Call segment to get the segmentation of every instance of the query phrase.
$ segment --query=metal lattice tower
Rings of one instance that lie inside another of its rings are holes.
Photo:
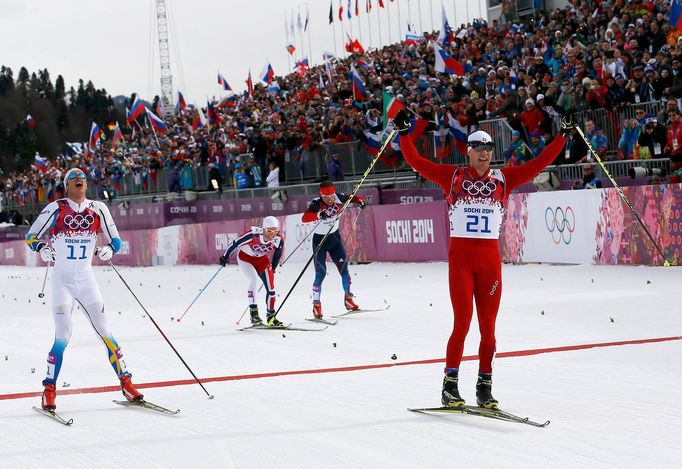
[[[172,79],[170,61],[170,57],[167,16],[166,11],[166,4],[165,0],[156,0],[156,7],[157,25],[159,48],[161,93],[160,98],[162,110],[165,117],[172,116],[174,112]]]

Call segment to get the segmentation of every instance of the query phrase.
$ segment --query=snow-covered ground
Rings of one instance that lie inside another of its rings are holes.
[[[445,263],[350,266],[358,303],[367,309],[390,303],[390,310],[348,317],[323,332],[235,331],[235,324],[246,306],[245,280],[233,265],[224,270],[179,324],[175,321],[214,272],[217,266],[123,268],[119,270],[189,364],[215,398],[210,401],[198,385],[178,383],[192,378],[112,270],[97,269],[112,328],[135,379],[150,401],[183,411],[176,417],[116,406],[110,400],[122,398],[119,392],[95,392],[101,387],[117,385],[103,346],[80,311],[74,311],[74,333],[66,352],[57,390],[96,388],[84,393],[57,396],[58,410],[75,422],[67,428],[31,410],[39,397],[7,398],[11,394],[39,392],[54,331],[49,305],[49,287],[43,300],[38,299],[44,269],[0,266],[0,468],[50,467],[299,468],[586,467],[682,467],[680,391],[682,385],[682,319],[680,300],[682,270],[676,268],[569,266],[505,266],[503,298],[498,321],[498,353],[547,348],[546,353],[501,355],[495,362],[494,394],[508,411],[551,423],[546,429],[464,415],[433,416],[410,413],[405,408],[439,405],[445,346],[452,324]],[[309,291],[314,273],[308,271],[280,313],[281,320],[309,328],[317,325],[303,320],[310,313]],[[340,280],[332,265],[324,286],[322,302],[327,315],[343,311]],[[463,362],[460,390],[473,403],[477,361]],[[288,264],[275,277],[282,299],[299,273],[301,265]],[[672,340],[569,350],[560,347],[673,337]],[[477,354],[478,329],[473,322],[464,355]],[[263,377],[257,375],[324,369],[328,371]],[[362,365],[396,365],[413,361],[426,362],[401,366],[366,367]],[[357,366],[357,370],[328,370]]]

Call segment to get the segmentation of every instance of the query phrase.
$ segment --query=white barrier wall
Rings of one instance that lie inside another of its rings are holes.
[[[595,235],[599,218],[599,209],[601,201],[601,190],[583,190],[576,191],[542,192],[530,194],[527,201],[528,221],[523,251],[523,262],[591,263],[596,252]]]

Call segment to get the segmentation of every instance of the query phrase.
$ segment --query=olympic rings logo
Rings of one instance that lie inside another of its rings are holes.
[[[551,234],[554,243],[558,244],[562,241],[567,245],[572,241],[572,234],[575,229],[575,215],[573,210],[569,205],[564,209],[557,206],[555,210],[547,206],[545,213],[545,217],[546,227]]]
[[[470,194],[470,195],[475,196],[480,195],[484,197],[487,197],[497,190],[497,185],[494,181],[490,180],[486,182],[480,180],[472,181],[467,179],[462,182],[462,188]]]
[[[64,223],[72,230],[79,230],[77,229],[85,230],[89,229],[96,219],[90,214],[77,214],[75,215],[66,215],[64,218]]]

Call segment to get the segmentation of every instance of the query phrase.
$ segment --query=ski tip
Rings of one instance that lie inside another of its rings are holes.
[[[209,395],[208,398],[209,400],[213,400],[215,396],[213,395]]]

